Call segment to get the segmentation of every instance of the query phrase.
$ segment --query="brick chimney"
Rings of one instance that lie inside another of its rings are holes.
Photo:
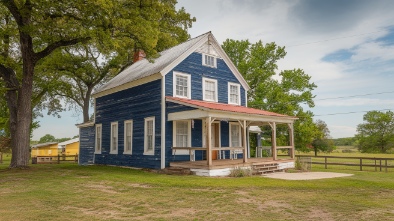
[[[137,62],[145,58],[146,56],[146,55],[143,50],[137,49],[134,54],[133,59],[133,63]]]

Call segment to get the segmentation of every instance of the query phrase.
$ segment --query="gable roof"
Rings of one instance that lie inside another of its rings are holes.
[[[216,50],[245,89],[249,90],[248,84],[231,61],[214,37],[210,31],[206,33],[159,53],[159,57],[155,59],[153,63],[146,59],[143,59],[133,64],[125,69],[107,83],[99,88],[93,93],[93,97],[99,97],[132,87],[132,85],[126,85],[129,83],[152,76],[159,73],[161,77],[164,76],[188,56],[208,41],[209,41]]]
[[[57,144],[57,142],[45,142],[47,143],[42,143],[30,146],[32,147],[30,148],[37,148],[49,146]]]
[[[166,100],[172,102],[178,103],[180,104],[205,110],[213,110],[231,112],[246,114],[257,115],[267,116],[278,117],[282,117],[286,118],[297,119],[296,117],[280,114],[263,110],[236,105],[220,103],[203,101],[199,100],[194,100],[182,98],[166,96]]]
[[[73,138],[75,139],[71,139],[57,144],[59,145],[57,146],[61,146],[71,144],[77,142],[79,142],[79,138]]]

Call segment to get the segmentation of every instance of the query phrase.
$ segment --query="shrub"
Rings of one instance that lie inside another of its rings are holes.
[[[251,169],[239,168],[235,168],[233,169],[232,169],[229,175],[231,177],[243,177],[252,176],[252,171]]]

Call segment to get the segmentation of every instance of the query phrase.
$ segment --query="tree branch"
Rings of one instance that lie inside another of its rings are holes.
[[[82,38],[77,38],[69,40],[61,40],[53,43],[49,45],[43,50],[37,53],[35,53],[35,60],[37,61],[47,56],[55,50],[60,47],[74,45],[78,43],[87,41],[91,39],[91,37],[84,37]]]

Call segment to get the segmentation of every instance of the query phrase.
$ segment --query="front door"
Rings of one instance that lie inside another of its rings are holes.
[[[219,143],[220,137],[220,131],[219,129],[220,123],[212,123],[211,126],[211,144],[212,148],[216,148],[220,147],[220,141]],[[212,152],[212,160],[214,160],[218,159],[218,152],[220,151],[215,150],[213,151]]]

